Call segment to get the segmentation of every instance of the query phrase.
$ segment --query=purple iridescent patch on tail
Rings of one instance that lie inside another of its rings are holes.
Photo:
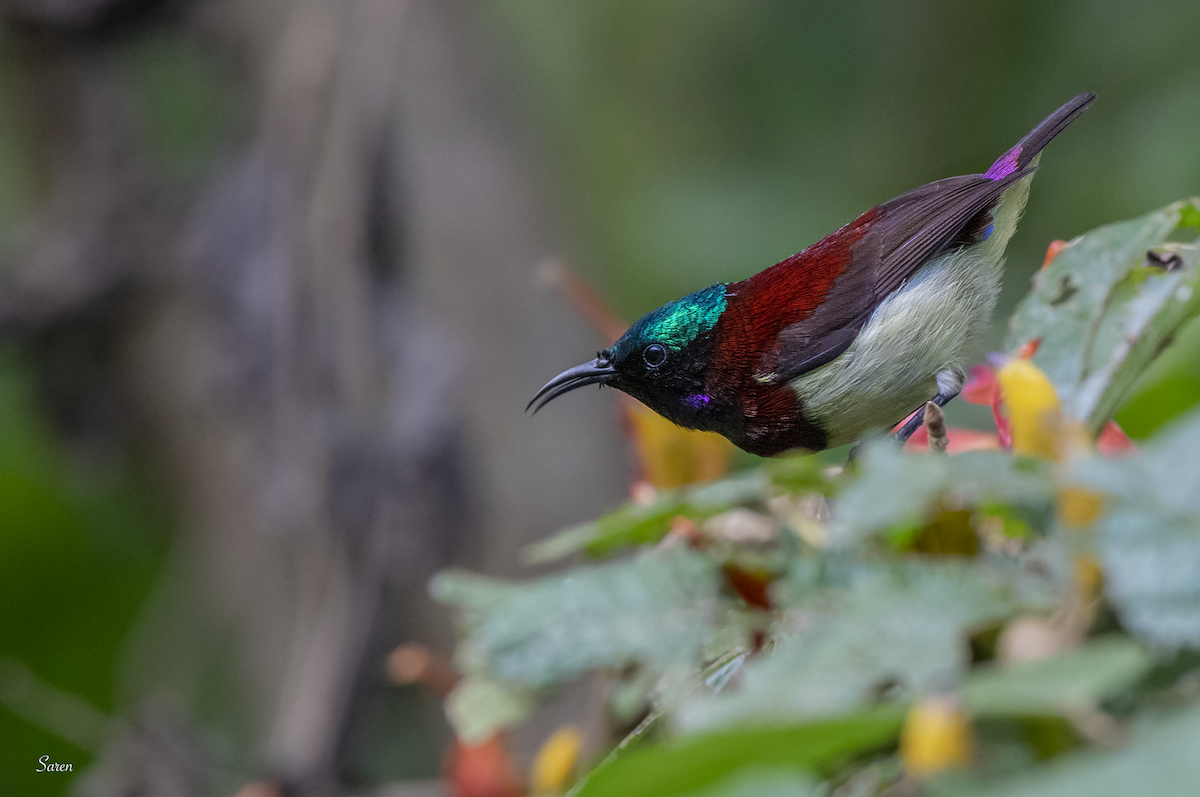
[[[685,400],[685,402],[697,410],[711,401],[710,396],[703,394],[694,394],[689,396]]]
[[[1007,152],[991,166],[985,174],[985,178],[993,180],[1003,179],[1017,170],[1018,161],[1022,151],[1021,147],[1017,146]]]

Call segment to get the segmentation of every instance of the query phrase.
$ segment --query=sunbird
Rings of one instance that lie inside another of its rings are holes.
[[[740,282],[715,284],[657,308],[634,323],[615,344],[586,363],[564,371],[541,387],[527,407],[536,410],[567,392],[592,383],[621,390],[681,427],[717,432],[750,453],[769,457],[798,448],[813,452],[854,442],[913,417],[894,435],[902,444],[921,424],[927,400],[943,407],[963,389],[967,356],[987,326],[999,294],[1004,251],[1024,207],[1042,149],[1096,99],[1090,91],[1073,98],[1050,115],[983,172],[930,182],[873,208],[811,246]]]

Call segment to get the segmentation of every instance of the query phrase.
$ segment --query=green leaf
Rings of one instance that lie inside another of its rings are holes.
[[[738,771],[708,787],[689,793],[688,797],[803,797],[826,793],[818,790],[818,781],[812,776],[791,769],[766,767],[754,767]]]
[[[1116,421],[1124,431],[1136,440],[1149,438],[1158,430],[1200,404],[1200,372],[1195,366],[1200,360],[1200,320],[1189,321],[1142,377],[1134,394],[1124,402],[1116,416]]]
[[[1154,642],[1177,647],[1200,648],[1200,517],[1166,514],[1147,500],[1140,507],[1123,506],[1108,514],[1100,523],[1101,550],[1106,580],[1106,592],[1124,626]]]
[[[734,692],[699,695],[677,707],[676,725],[687,730],[713,729],[729,723],[792,722],[854,710],[876,699],[881,689],[893,685],[913,692],[955,682],[970,660],[966,633],[978,625],[1004,617],[1013,608],[1003,589],[991,583],[987,571],[956,562],[909,561],[875,569],[861,568],[847,590],[828,589],[808,594],[787,611],[776,632],[777,650],[771,655],[747,662],[740,673],[741,688]]]
[[[1185,206],[1181,214],[1180,227],[1189,227],[1200,228],[1200,208],[1197,207],[1195,201]]]
[[[1143,217],[1098,228],[1077,239],[1036,276],[1034,291],[1020,303],[1013,317],[1007,347],[1010,351],[1035,338],[1041,342],[1032,361],[1050,376],[1067,411],[1085,422],[1093,434],[1098,432],[1132,390],[1141,374],[1186,321],[1200,313],[1200,251],[1193,245],[1167,245],[1175,256],[1170,270],[1147,265],[1147,251],[1161,249],[1181,226],[1187,224],[1196,211],[1195,200],[1178,202]]]
[[[1049,765],[991,788],[936,789],[936,797],[959,795],[975,797],[1129,797],[1133,795],[1152,795],[1156,797],[1195,797],[1200,783],[1200,757],[1197,752],[1200,741],[1200,710],[1194,709],[1158,723],[1147,723],[1138,728],[1131,743],[1125,749],[1104,753],[1089,752],[1067,756]]]
[[[595,521],[568,528],[527,548],[524,553],[525,562],[532,565],[556,562],[581,551],[599,555],[621,548],[656,543],[666,534],[670,520],[684,511],[685,504],[669,495],[661,497],[654,505],[645,506],[629,503]]]
[[[820,458],[809,454],[797,454],[768,460],[763,466],[772,484],[790,493],[817,492],[827,495],[833,494],[835,484],[826,473],[825,467]]]
[[[771,485],[762,469],[755,469],[707,484],[663,493],[650,507],[629,503],[596,521],[570,528],[532,546],[525,552],[526,561],[532,564],[554,562],[583,550],[594,556],[608,556],[621,549],[654,543],[663,537],[672,518],[682,515],[697,520],[703,520],[738,505],[765,500],[771,495]],[[785,475],[795,478],[793,470],[785,471]]]
[[[680,516],[703,520],[735,507],[764,502],[780,491],[796,494],[806,492],[832,493],[833,487],[818,458],[806,455],[786,457],[770,461],[756,469],[747,470],[714,482],[664,493],[650,506],[628,503],[596,521],[567,529],[530,547],[525,554],[526,561],[532,564],[542,564],[557,561],[582,551],[594,556],[607,556],[622,549],[658,542],[665,534],[672,518]]]
[[[1109,493],[1129,503],[1147,502],[1171,513],[1200,513],[1200,459],[1196,454],[1200,449],[1200,410],[1194,410],[1161,430],[1134,455],[1111,460],[1089,460],[1076,464],[1071,477]]]
[[[931,517],[931,513],[949,505],[961,508],[1001,503],[1043,511],[1050,505],[1053,496],[1048,463],[1016,459],[1005,453],[993,451],[970,452],[952,457],[908,455],[886,439],[867,445],[861,458],[861,475],[831,503],[830,545],[836,548],[847,548],[866,538],[893,529],[913,531]]]
[[[672,744],[647,745],[619,754],[595,770],[577,792],[578,797],[667,797],[689,794],[741,771],[763,767],[784,767],[800,773],[827,766],[837,761],[894,742],[903,720],[903,710],[890,709],[860,715],[791,726],[741,729],[689,737]]]
[[[1200,411],[1195,411],[1159,432],[1137,455],[1114,460],[1097,460],[1078,463],[1071,476],[1083,484],[1107,491],[1113,504],[1097,526],[1099,546],[1106,577],[1106,594],[1126,627],[1157,643],[1173,646],[1200,647],[1200,464],[1195,453],[1200,449]]]
[[[1074,649],[1049,659],[1001,667],[995,665],[975,671],[964,684],[962,695],[965,704],[974,714],[993,715],[1035,715],[1064,714],[1078,708],[1092,706],[1134,683],[1148,671],[1152,662],[1142,648],[1128,638],[1114,635],[1091,640]]]
[[[716,566],[704,557],[684,549],[663,552],[651,551],[628,561],[575,569],[571,572],[522,583],[508,583],[457,572],[440,573],[431,585],[435,598],[461,608],[465,633],[457,655],[459,666],[469,674],[480,674],[507,685],[536,688],[570,680],[591,669],[608,666],[618,667],[637,661],[663,667],[676,663],[695,663],[706,640],[711,637],[720,583]]]

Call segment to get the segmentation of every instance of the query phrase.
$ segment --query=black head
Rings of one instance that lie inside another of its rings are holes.
[[[541,388],[530,403],[536,411],[555,398],[584,385],[599,384],[614,387],[636,398],[665,417],[682,425],[705,428],[702,418],[710,414],[712,398],[704,391],[709,335],[726,306],[725,284],[717,284],[660,307],[636,322],[611,348],[598,353],[596,359],[563,372]]]

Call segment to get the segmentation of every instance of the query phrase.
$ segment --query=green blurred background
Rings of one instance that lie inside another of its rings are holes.
[[[879,202],[934,178],[982,170],[1046,114],[1084,89],[1100,95],[1092,109],[1046,151],[1024,220],[1010,248],[1005,288],[990,347],[999,346],[1007,313],[1026,291],[1048,243],[1200,193],[1200,5],[1192,0],[1156,2],[786,2],[782,0],[604,0],[568,3],[537,0],[456,3],[479,33],[484,59],[504,89],[486,100],[506,107],[567,247],[561,253],[629,319],[704,284],[741,279],[802,248]],[[48,725],[18,686],[32,673],[45,693],[77,701],[83,717],[122,716],[141,696],[117,691],[125,643],[165,566],[176,530],[175,512],[136,441],[99,463],[70,447],[39,396],[37,347],[15,338],[0,346],[0,660],[9,676],[0,699],[0,794],[64,794],[72,781],[31,772],[41,754],[84,770],[94,751],[88,731]],[[233,64],[169,20],[136,28],[117,42],[155,168],[186,202],[242,130],[244,88]],[[0,33],[0,246],[16,253],[44,201],[34,131],[25,123],[31,88],[14,52],[11,22]],[[1143,436],[1200,399],[1200,333],[1193,327],[1154,370],[1119,419],[1134,436]],[[436,774],[437,752],[426,748],[404,763],[368,767],[370,780]],[[199,725],[238,743],[238,706],[215,706]],[[253,764],[231,754],[232,781],[254,774]],[[953,405],[952,421],[984,423],[967,408]],[[380,738],[395,739],[402,729],[374,728]],[[544,364],[547,377],[571,362]]]

